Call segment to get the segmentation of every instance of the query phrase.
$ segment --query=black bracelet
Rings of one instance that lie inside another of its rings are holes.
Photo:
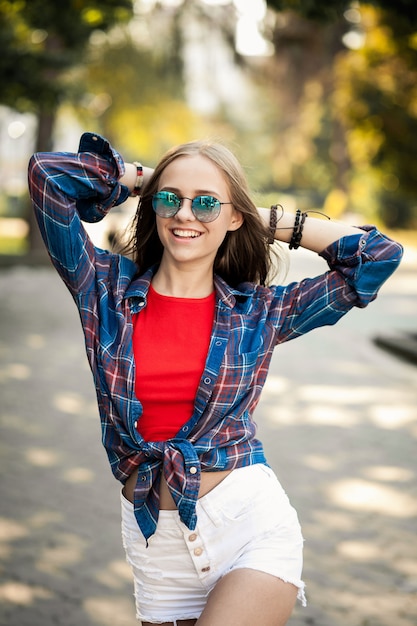
[[[293,230],[289,245],[290,250],[294,248],[294,250],[297,244],[297,240],[301,215],[301,210],[297,209],[295,216],[295,218]]]
[[[289,249],[297,249],[300,245],[305,221],[309,213],[315,213],[324,217],[330,220],[331,218],[325,214],[319,211],[311,210],[304,212],[302,212],[298,209],[296,213],[292,236],[289,245]]]
[[[290,249],[297,249],[300,245],[305,221],[307,217],[307,212],[300,213],[302,212],[298,209],[296,213],[295,221],[292,235],[289,246]]]
[[[302,234],[304,225],[307,215],[307,213],[303,212],[301,216],[301,220],[299,224],[298,230],[295,236],[295,240],[293,245],[293,249],[297,249],[300,245],[300,243],[302,238]]]

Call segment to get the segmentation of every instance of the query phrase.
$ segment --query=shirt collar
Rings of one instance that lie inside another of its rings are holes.
[[[242,298],[246,299],[254,295],[256,288],[254,284],[247,282],[241,284],[236,288],[230,287],[219,275],[214,275],[214,284],[217,297],[226,307],[231,309],[235,307],[237,300]],[[158,267],[155,265],[150,268],[141,276],[133,280],[127,289],[124,297],[131,299],[132,308],[132,312],[136,312],[146,304],[147,295],[151,281]]]

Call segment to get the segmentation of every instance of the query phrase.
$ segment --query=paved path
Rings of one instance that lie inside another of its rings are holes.
[[[377,301],[364,311],[354,311],[335,327],[322,329],[280,348],[274,358],[270,378],[257,414],[261,439],[265,440],[268,457],[299,512],[305,537],[305,570],[309,607],[296,609],[290,626],[412,626],[417,624],[417,495],[416,491],[417,425],[417,367],[403,362],[374,346],[373,335],[395,329],[416,330],[417,313],[417,262],[411,251],[402,267],[384,287]],[[78,318],[70,297],[52,269],[19,267],[0,271],[0,462],[1,478],[0,519],[0,626],[131,626],[135,624],[130,573],[124,559],[119,533],[118,485],[112,478],[101,443],[93,385],[84,354]],[[296,251],[290,278],[321,271],[321,264],[305,252]]]

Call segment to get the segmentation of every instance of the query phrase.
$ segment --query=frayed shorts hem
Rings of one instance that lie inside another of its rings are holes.
[[[297,587],[299,601],[305,606],[304,584],[301,578],[303,541],[297,515],[272,470],[263,463],[233,470],[217,487],[197,501],[197,528],[191,532],[180,520],[178,511],[160,510],[156,533],[146,542],[136,522],[132,505],[122,494],[122,534],[127,560],[133,569],[137,618],[142,621],[159,624],[187,619],[198,619],[203,611],[210,593],[220,579],[235,569],[250,569],[266,573]]]
[[[202,610],[197,613],[176,615],[175,617],[165,616],[161,622],[161,617],[156,617],[148,615],[141,615],[140,613],[136,613],[136,617],[139,621],[146,622],[157,625],[169,622],[172,622],[173,626],[177,626],[177,622],[185,620],[199,620]],[[303,581],[299,580],[289,580],[276,574],[270,574],[270,572],[256,567],[241,567],[237,566],[232,568],[229,573],[238,569],[251,569],[272,575],[286,583],[291,584],[296,587],[298,591],[297,595],[297,599],[303,607],[307,606],[305,591],[305,585]]]

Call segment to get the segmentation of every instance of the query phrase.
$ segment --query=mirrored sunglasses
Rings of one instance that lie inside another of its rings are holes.
[[[191,210],[196,219],[202,222],[210,222],[215,220],[219,215],[221,210],[221,206],[225,204],[233,204],[230,202],[221,202],[213,196],[209,195],[199,195],[194,198],[180,197],[173,192],[167,191],[160,191],[152,196],[152,205],[155,212],[159,217],[168,218],[175,216],[180,209],[184,199],[191,200]]]

